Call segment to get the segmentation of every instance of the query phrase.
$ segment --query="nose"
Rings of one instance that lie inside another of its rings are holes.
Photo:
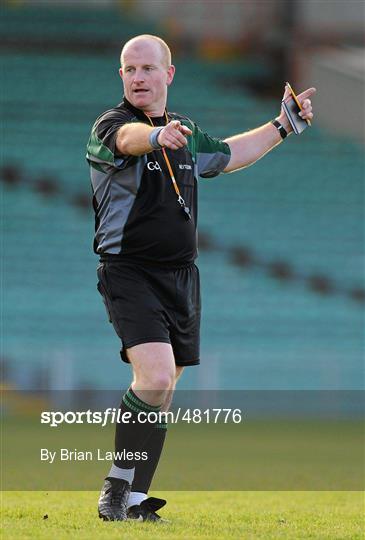
[[[139,83],[144,82],[144,73],[142,69],[136,69],[134,76],[134,80],[132,81],[135,83]]]

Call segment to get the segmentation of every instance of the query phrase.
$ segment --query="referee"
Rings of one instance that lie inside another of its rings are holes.
[[[123,102],[99,116],[93,126],[87,148],[87,158],[90,168],[95,216],[94,250],[100,257],[97,286],[106,307],[109,319],[122,342],[121,357],[133,367],[133,380],[120,405],[122,413],[128,412],[129,422],[116,424],[115,443],[115,458],[101,491],[98,509],[100,518],[108,521],[132,519],[157,521],[161,519],[157,512],[167,501],[147,496],[162,450],[166,434],[166,424],[162,422],[145,422],[146,414],[168,409],[176,382],[185,367],[199,364],[200,293],[198,268],[194,264],[197,254],[197,177],[209,178],[251,165],[276,146],[293,131],[283,109],[275,120],[253,130],[223,140],[211,137],[188,117],[166,110],[167,91],[174,78],[175,68],[171,63],[171,53],[166,43],[157,36],[140,35],[127,42],[122,49],[120,74],[124,88]],[[298,96],[302,109],[302,118],[311,120],[313,116],[309,97],[316,89],[310,88]],[[290,95],[290,89],[285,87],[284,99]]]

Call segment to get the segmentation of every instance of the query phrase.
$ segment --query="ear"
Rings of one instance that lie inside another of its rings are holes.
[[[174,65],[170,65],[167,72],[167,86],[170,86],[173,80],[175,73],[175,67]]]
[[[121,67],[119,70],[119,74],[121,78],[122,80],[123,78],[123,71]]]

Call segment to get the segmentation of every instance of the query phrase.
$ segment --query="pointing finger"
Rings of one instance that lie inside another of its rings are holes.
[[[180,131],[185,135],[192,135],[192,130],[190,130],[187,126],[181,125]]]
[[[299,100],[302,104],[302,101],[314,94],[317,91],[316,88],[312,87],[299,94],[298,97]]]

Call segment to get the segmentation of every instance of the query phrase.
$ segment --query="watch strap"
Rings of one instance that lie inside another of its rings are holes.
[[[278,120],[275,119],[271,121],[271,122],[279,132],[282,139],[284,139],[286,138],[288,134],[286,130],[283,126]]]

